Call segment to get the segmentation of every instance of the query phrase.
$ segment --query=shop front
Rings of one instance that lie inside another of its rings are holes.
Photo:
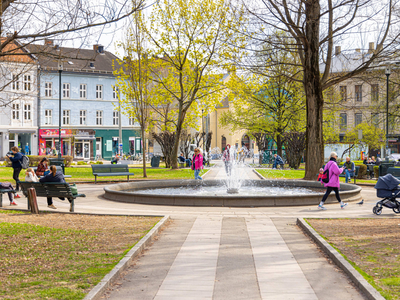
[[[94,130],[77,130],[76,134],[74,137],[74,159],[81,160],[92,160],[94,159],[93,148],[95,144],[96,139]]]
[[[37,130],[33,129],[11,129],[0,132],[0,155],[4,156],[10,151],[12,147],[17,146],[20,150],[20,152],[26,155],[37,155]]]
[[[39,129],[39,155],[53,155],[56,151],[58,154],[59,146],[59,129]],[[73,138],[74,137],[73,130],[69,129],[61,129],[61,151],[62,155],[67,155],[72,156],[72,152]]]
[[[130,130],[122,129],[122,141],[120,141],[119,134],[119,130],[95,129],[95,139],[96,141],[91,148],[97,157],[104,159],[109,160],[121,151],[123,155],[136,155],[141,154],[142,150],[142,143],[139,130]],[[122,145],[122,152],[121,150],[121,143]]]

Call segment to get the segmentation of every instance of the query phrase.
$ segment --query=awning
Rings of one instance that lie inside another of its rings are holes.
[[[75,140],[94,140],[97,138],[94,136],[77,136],[76,135]]]
[[[11,129],[10,128],[9,133],[37,133],[37,130],[33,129]]]
[[[41,135],[41,138],[45,139],[46,138],[59,138],[59,135],[57,134],[51,134],[47,135]],[[72,135],[61,134],[61,138],[70,138],[74,136]]]

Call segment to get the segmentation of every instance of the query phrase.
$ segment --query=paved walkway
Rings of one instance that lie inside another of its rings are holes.
[[[296,217],[375,217],[372,213],[372,206],[376,203],[375,190],[367,187],[363,190],[364,206],[350,204],[344,211],[336,204],[327,205],[328,211],[320,211],[316,209],[317,203],[313,206],[279,208],[275,207],[248,208],[210,207],[183,207],[155,206],[114,202],[106,200],[102,197],[104,184],[78,185],[79,191],[85,193],[88,197],[76,200],[76,212],[93,213],[155,215],[171,215],[172,219],[171,224],[163,231],[158,240],[139,257],[121,280],[111,288],[103,298],[112,299],[212,299],[216,300],[231,299],[364,299],[343,274],[323,256],[319,250],[295,225]],[[214,168],[206,175],[205,179],[223,178],[226,174],[222,168]],[[55,203],[59,211],[68,212],[69,204],[57,199]],[[250,169],[241,169],[243,178],[259,179]],[[40,210],[47,209],[45,198],[38,198]],[[384,210],[382,215],[395,216],[389,209]],[[22,198],[17,202],[25,207],[26,199]]]

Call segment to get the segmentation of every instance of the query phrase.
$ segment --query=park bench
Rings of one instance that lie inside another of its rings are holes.
[[[353,177],[354,181],[354,184],[356,184],[356,179],[358,175],[360,167],[359,166],[355,166],[355,168],[354,175],[350,177]],[[339,177],[345,177],[345,173],[344,172],[340,174]]]
[[[16,192],[17,194],[17,191],[9,189],[0,189],[0,207],[4,206],[2,204],[3,198],[3,194],[11,192],[15,194]]]
[[[64,172],[64,168],[63,170],[62,166],[60,166],[56,165],[57,172],[62,172],[64,174],[64,178],[72,178],[72,176],[70,175],[65,175]],[[32,167],[33,170],[36,174],[37,167]],[[44,176],[39,176],[40,178]]]
[[[68,199],[71,203],[70,208],[70,212],[74,212],[74,200],[78,197],[86,197],[86,194],[72,194],[71,189],[69,183],[50,182],[46,183],[34,182],[26,182],[19,182],[23,193],[28,199],[28,188],[34,188],[36,192],[36,197],[63,197]],[[28,209],[30,209],[29,200],[28,202]]]
[[[387,174],[391,174],[395,177],[399,179],[400,179],[400,168],[393,167],[389,167],[387,170]]]
[[[127,176],[127,180],[129,181],[129,176],[134,175],[134,173],[129,172],[129,168],[128,165],[118,164],[111,164],[109,165],[92,165],[92,172],[95,177],[95,183],[97,183],[97,176]]]

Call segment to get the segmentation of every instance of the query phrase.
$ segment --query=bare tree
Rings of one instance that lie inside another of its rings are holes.
[[[166,165],[166,168],[170,168],[172,163],[172,161],[177,161],[177,157],[173,156],[172,153],[172,149],[173,149],[176,136],[175,137],[176,133],[173,133],[166,131],[159,133],[152,133],[152,136],[161,147],[162,152],[164,156]]]
[[[248,35],[252,42],[252,50],[257,53],[256,58],[245,63],[256,70],[258,61],[267,44],[274,51],[289,51],[295,53],[300,59],[299,66],[302,70],[302,82],[306,95],[307,117],[306,140],[306,166],[305,179],[313,179],[318,170],[322,166],[324,146],[323,139],[323,111],[324,105],[323,90],[328,88],[378,65],[393,60],[396,54],[396,41],[399,35],[397,27],[399,21],[394,9],[398,2],[390,0],[386,2],[375,0],[351,0],[347,1],[335,0],[296,0],[292,1],[282,0],[265,0],[249,6],[247,1],[242,1],[254,22],[251,27],[252,33]],[[334,50],[335,44],[346,41],[351,49],[355,35],[359,36],[361,32],[366,34],[371,28],[375,29],[374,37],[378,48],[368,55],[364,55],[356,60],[342,51],[343,64],[349,64],[349,70],[345,72],[330,73],[335,69],[334,60],[340,53]],[[289,37],[285,39],[277,38],[275,31],[284,31]],[[265,60],[262,69],[280,63],[272,60],[265,65]],[[295,80],[297,79],[290,74],[285,74]]]
[[[285,147],[285,151],[288,162],[290,168],[297,169],[299,168],[301,161],[305,148],[305,141],[306,137],[305,132],[288,132],[284,134],[285,138],[285,142],[284,143]]]

